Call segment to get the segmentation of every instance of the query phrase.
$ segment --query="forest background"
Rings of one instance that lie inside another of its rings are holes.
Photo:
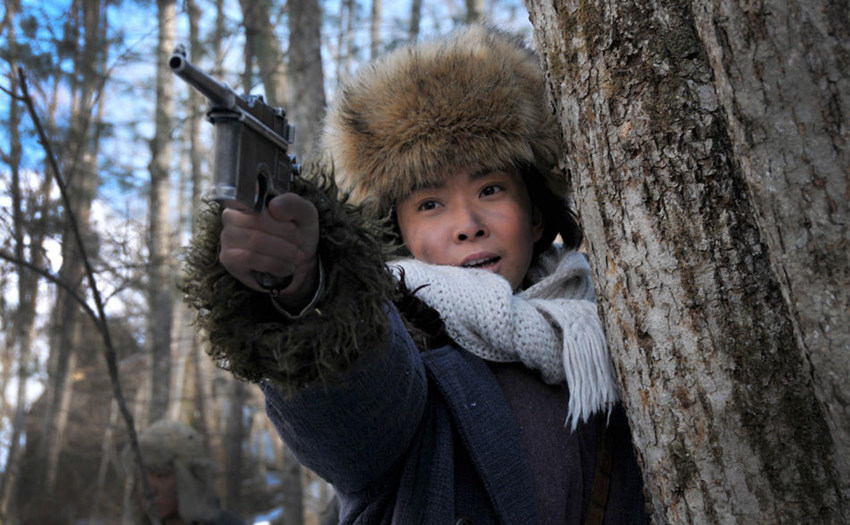
[[[117,452],[133,439],[126,421],[141,429],[162,416],[184,420],[200,430],[221,470],[214,481],[225,507],[257,521],[316,522],[331,490],[297,465],[270,431],[254,387],[233,381],[212,367],[176,293],[179,248],[191,234],[191,220],[210,173],[210,125],[203,123],[205,104],[165,68],[176,41],[188,44],[190,60],[236,87],[285,106],[298,131],[295,154],[308,152],[335,81],[369,57],[414,37],[484,17],[535,38],[564,145],[561,162],[584,229],[599,307],[644,481],[648,507],[656,523],[844,523],[850,516],[850,69],[850,4],[833,0],[525,0],[525,8],[510,2],[316,2],[158,0],[156,4],[71,0],[64,4],[8,2],[0,27],[5,78],[0,99],[0,189],[2,230],[0,314],[3,336],[0,357],[0,523],[14,523],[31,508],[71,521],[120,524],[129,505]]]
[[[177,43],[185,44],[192,62],[242,93],[262,94],[271,105],[282,105],[297,128],[293,152],[301,159],[310,148],[336,82],[371,57],[407,41],[484,17],[530,38],[528,15],[520,0],[415,0],[411,2],[234,0],[70,0],[63,2],[8,0],[0,27],[2,82],[0,144],[0,324],[0,523],[13,523],[44,512],[65,523],[127,523],[130,498],[119,455],[130,440],[123,411],[132,416],[137,432],[163,417],[185,421],[200,431],[218,468],[214,484],[225,508],[251,522],[316,523],[332,496],[330,488],[291,457],[268,423],[257,388],[234,380],[211,364],[177,291],[180,249],[191,235],[193,213],[211,178],[212,126],[203,121],[207,104],[168,70],[164,62]],[[107,364],[113,366],[124,403],[118,403]]]

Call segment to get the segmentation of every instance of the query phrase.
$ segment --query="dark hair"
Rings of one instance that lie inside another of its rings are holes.
[[[544,222],[544,230],[542,236],[533,246],[534,258],[551,246],[556,236],[560,234],[563,243],[566,248],[576,249],[581,245],[583,238],[583,232],[576,216],[563,197],[555,194],[545,185],[543,176],[532,163],[518,163],[517,168],[526,186],[533,207],[543,214]]]

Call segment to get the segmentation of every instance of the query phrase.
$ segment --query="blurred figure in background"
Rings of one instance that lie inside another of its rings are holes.
[[[214,465],[207,456],[200,434],[187,424],[171,420],[160,420],[149,427],[138,437],[144,464],[145,474],[153,494],[153,501],[163,525],[242,525],[242,521],[231,514],[220,509],[218,501],[211,484]],[[122,460],[126,472],[133,473],[132,478],[134,497],[133,514],[134,522],[140,525],[152,523],[145,512],[146,503],[138,469],[133,460],[131,451],[128,446],[124,451]]]

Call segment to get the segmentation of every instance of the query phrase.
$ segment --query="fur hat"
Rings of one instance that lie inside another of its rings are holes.
[[[214,517],[219,511],[216,497],[211,486],[214,465],[207,457],[201,435],[191,426],[178,421],[164,419],[156,422],[146,429],[139,437],[139,444],[146,469],[173,471],[176,478],[178,493],[178,513],[185,521],[208,520]],[[123,462],[127,472],[135,472],[132,456],[128,446],[124,452]]]
[[[522,163],[534,166],[544,179],[544,185],[556,196],[564,198],[566,183],[562,174],[553,171],[558,159],[560,138],[549,104],[542,71],[537,55],[526,46],[519,37],[485,26],[473,25],[436,40],[403,46],[363,67],[340,87],[326,117],[322,140],[323,152],[333,164],[334,176],[340,188],[350,193],[351,200],[378,214],[385,214],[395,203],[416,189],[472,165],[498,169]]]

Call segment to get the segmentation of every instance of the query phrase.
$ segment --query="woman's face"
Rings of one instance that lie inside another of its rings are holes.
[[[531,264],[534,243],[543,235],[543,221],[535,216],[525,183],[515,170],[492,170],[469,167],[450,174],[443,183],[417,190],[397,204],[397,219],[404,243],[414,258],[427,263],[484,269],[499,274],[509,282],[515,291],[519,288]]]

